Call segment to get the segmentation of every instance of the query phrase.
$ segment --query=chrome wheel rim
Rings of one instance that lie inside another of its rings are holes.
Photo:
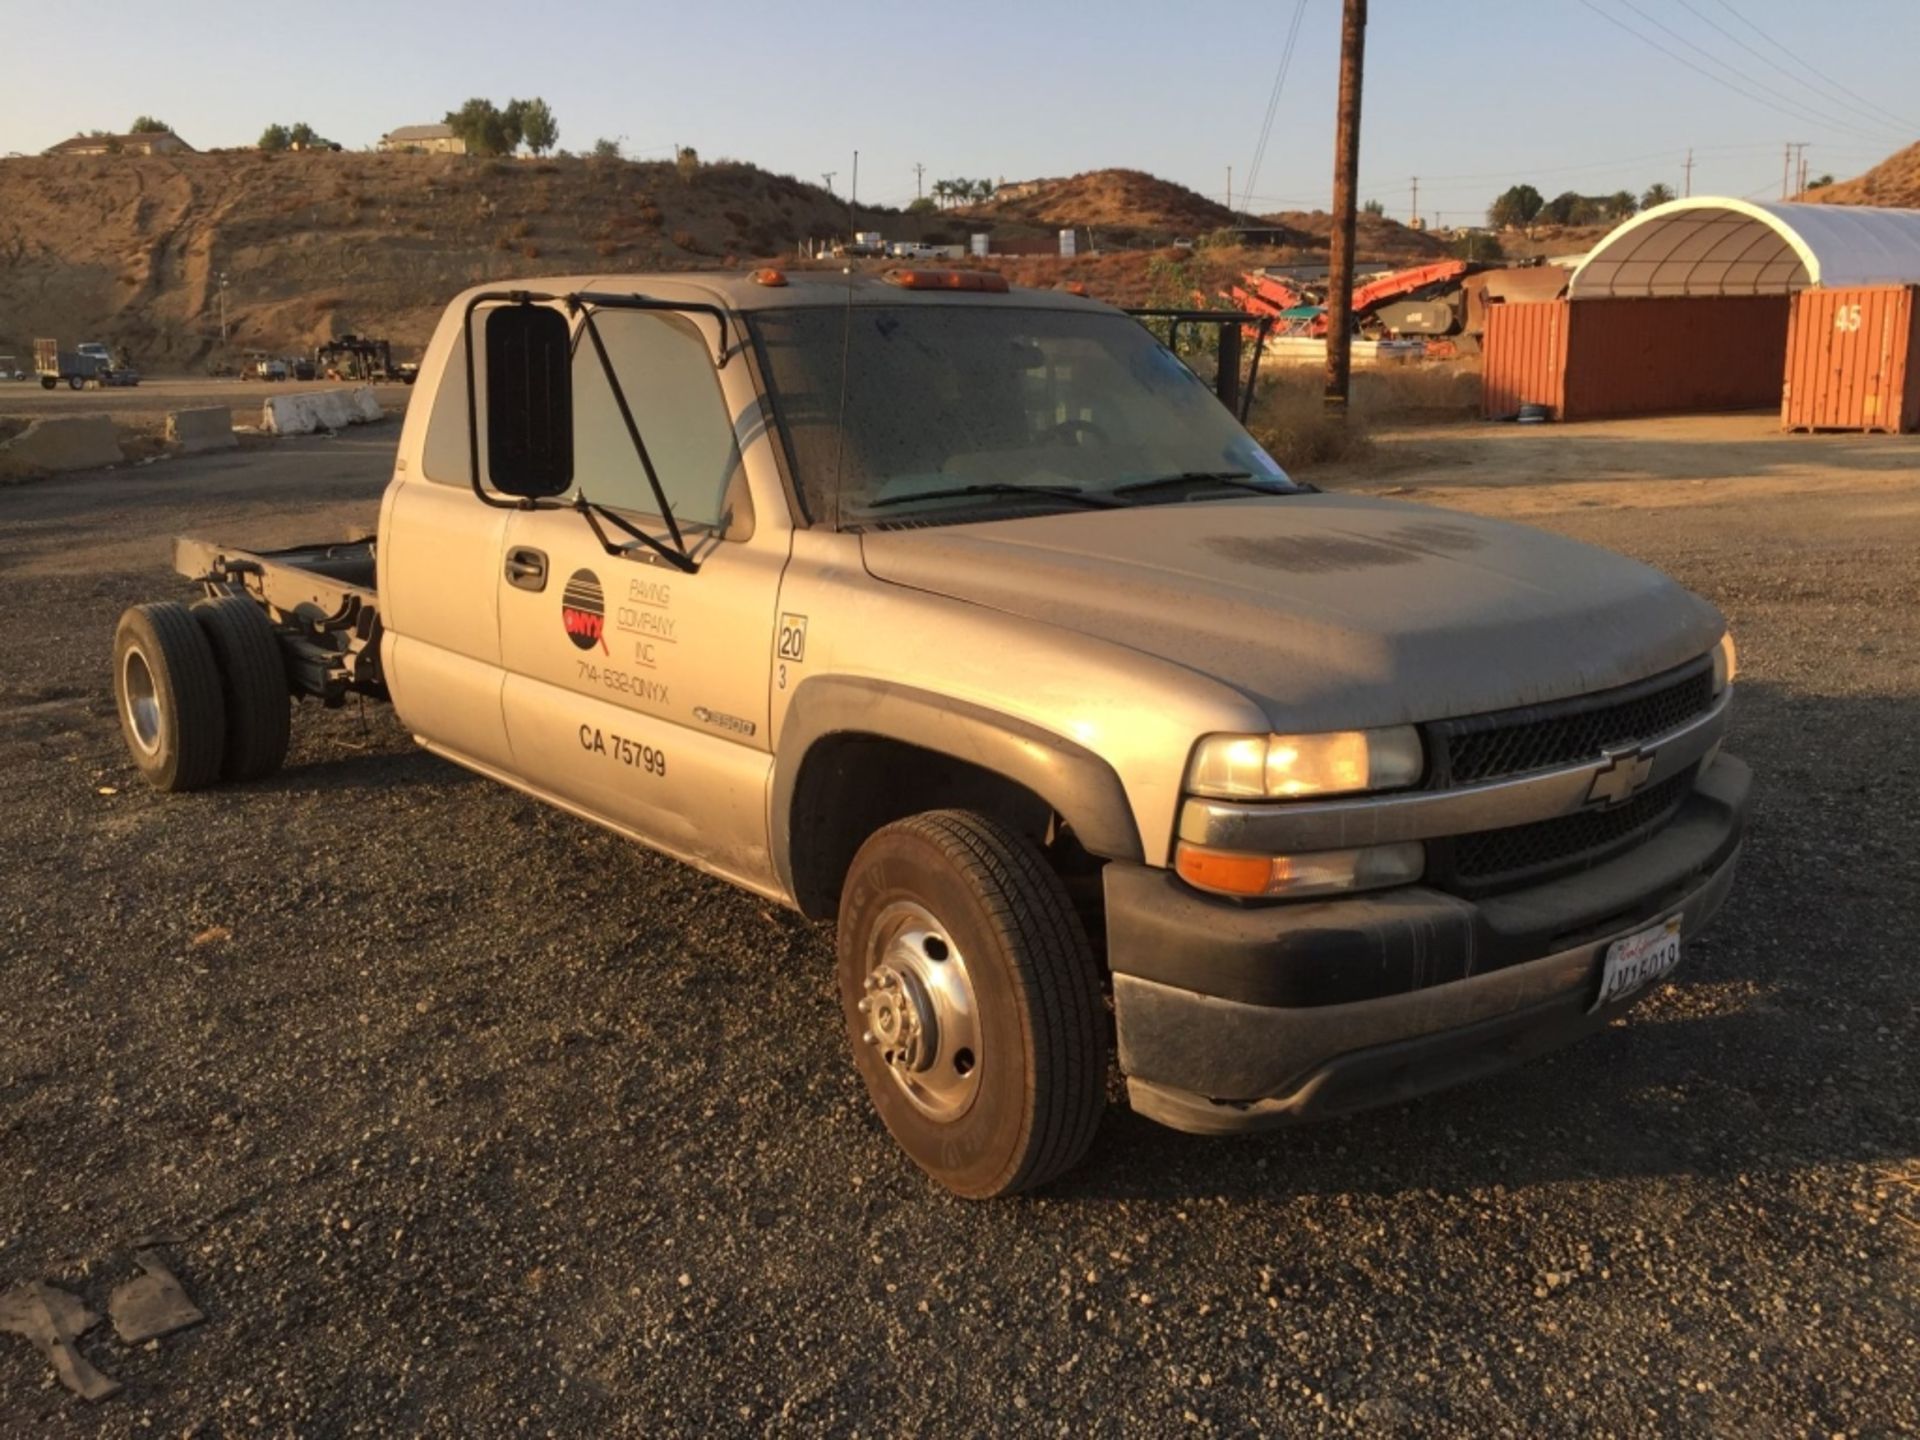
[[[141,752],[151,755],[158,750],[161,737],[161,714],[154,677],[144,656],[138,648],[130,648],[124,657],[122,681],[123,706],[129,730]]]
[[[870,1048],[911,1103],[923,1113],[940,1122],[956,1119],[969,1108],[979,1090],[983,1057],[977,1002],[964,955],[947,930],[932,914],[914,902],[896,902],[881,912],[871,933],[858,1009],[863,1022],[862,1044]]]

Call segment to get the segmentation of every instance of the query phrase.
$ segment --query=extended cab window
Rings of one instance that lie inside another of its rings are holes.
[[[671,313],[603,310],[594,315],[602,340],[677,521],[718,528],[724,516],[728,491],[741,473],[741,457],[708,342],[693,321]],[[575,489],[597,504],[645,516],[657,516],[659,508],[592,343],[580,333],[574,356]],[[456,347],[436,396],[425,445],[424,468],[431,481],[461,486],[469,484],[464,354]],[[484,364],[484,349],[476,343],[476,363]]]

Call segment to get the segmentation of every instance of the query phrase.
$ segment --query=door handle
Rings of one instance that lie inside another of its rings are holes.
[[[544,590],[547,581],[548,565],[546,552],[528,547],[514,547],[508,551],[505,563],[505,574],[509,583],[519,588],[537,592]]]

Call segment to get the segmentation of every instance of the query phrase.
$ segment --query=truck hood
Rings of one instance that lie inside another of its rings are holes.
[[[1278,728],[1340,728],[1439,719],[1572,696],[1631,682],[1694,659],[1712,647],[1724,627],[1716,610],[1657,571],[1616,554],[1522,526],[1404,503],[1356,496],[1306,494],[1161,505],[866,533],[861,540],[867,569],[876,577],[1158,657],[1236,688],[1261,704]],[[1019,662],[1017,630],[1008,636],[1010,666]]]

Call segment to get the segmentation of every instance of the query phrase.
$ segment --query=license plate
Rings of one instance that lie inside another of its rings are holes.
[[[1606,953],[1598,996],[1590,1010],[1597,1010],[1636,992],[1668,973],[1677,965],[1681,954],[1681,916],[1674,915],[1661,923],[1611,943]]]

